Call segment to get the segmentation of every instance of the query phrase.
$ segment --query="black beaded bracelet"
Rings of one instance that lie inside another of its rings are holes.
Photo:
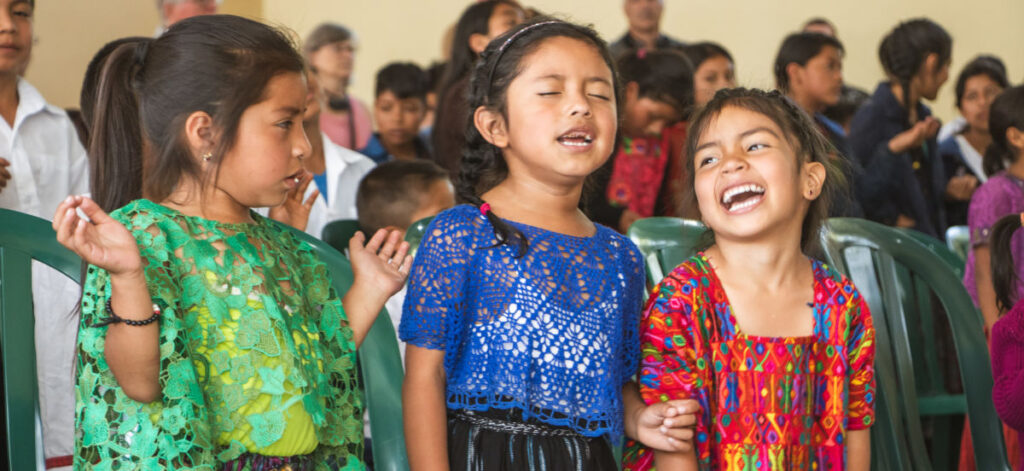
[[[123,323],[130,326],[144,326],[152,323],[158,320],[161,314],[161,311],[158,306],[154,304],[153,307],[154,312],[151,317],[143,320],[137,320],[125,319],[117,315],[113,312],[110,299],[108,298],[106,305],[106,310],[108,317],[102,319],[98,322],[92,325],[92,327],[100,327],[118,323]]]

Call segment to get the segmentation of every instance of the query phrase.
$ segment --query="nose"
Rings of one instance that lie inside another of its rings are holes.
[[[298,126],[299,132],[292,149],[293,156],[301,161],[310,155],[312,151],[312,147],[304,128],[304,126]]]
[[[7,9],[0,9],[0,33],[12,33],[16,32],[16,26],[11,14]]]
[[[748,163],[740,151],[728,151],[723,154],[720,165],[723,173],[732,173],[747,169]]]
[[[575,116],[590,117],[592,114],[591,106],[589,101],[583,93],[570,93],[569,95],[568,111],[571,116]]]

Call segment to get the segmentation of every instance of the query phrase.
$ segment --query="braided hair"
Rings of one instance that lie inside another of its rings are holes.
[[[952,47],[952,39],[946,30],[936,23],[926,18],[918,18],[901,23],[884,37],[879,47],[879,58],[886,73],[901,86],[903,93],[903,106],[907,113],[905,126],[910,127],[909,114],[916,104],[911,102],[909,89],[911,80],[920,70],[929,54],[937,54],[941,64],[950,60]]]
[[[481,195],[498,185],[507,177],[508,167],[501,150],[486,140],[476,127],[473,118],[474,111],[483,106],[499,113],[507,120],[508,114],[506,95],[509,86],[521,71],[521,62],[533,52],[548,38],[565,37],[576,39],[593,46],[612,72],[617,105],[622,101],[622,89],[613,60],[603,39],[591,28],[548,17],[537,17],[512,29],[492,41],[483,52],[472,73],[469,89],[466,131],[467,142],[454,184],[458,201],[480,207],[494,229],[497,242],[493,247],[508,245],[515,247],[518,258],[526,254],[529,242],[520,230],[497,216],[484,205]]]

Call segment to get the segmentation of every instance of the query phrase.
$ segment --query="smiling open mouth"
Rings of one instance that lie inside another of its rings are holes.
[[[580,132],[571,132],[561,136],[557,139],[561,144],[576,147],[584,147],[590,145],[593,141],[593,137],[590,133]]]
[[[756,184],[744,184],[726,190],[722,196],[721,203],[727,211],[734,212],[748,208],[760,202],[763,198],[765,191],[764,187]]]

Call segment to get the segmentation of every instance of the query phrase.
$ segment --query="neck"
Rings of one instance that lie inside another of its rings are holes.
[[[630,36],[639,43],[640,46],[649,49],[655,49],[657,41],[660,35],[659,30],[655,29],[646,30],[636,29],[631,27],[629,31]]]
[[[761,242],[718,240],[706,253],[716,271],[740,273],[754,286],[773,291],[780,287],[790,286],[808,265],[807,258],[802,252],[798,244],[794,244],[792,240],[799,240],[799,234],[796,239]]]
[[[495,213],[504,218],[556,232],[580,236],[592,236],[595,229],[593,225],[583,214],[578,207],[582,191],[582,182],[573,186],[556,186],[547,184],[538,180],[526,178],[516,178],[511,171],[508,177],[492,189],[482,195],[482,199],[490,204]]]
[[[988,130],[979,130],[968,125],[961,134],[962,134],[969,144],[976,150],[983,155],[992,141],[992,137]]]
[[[1024,180],[1024,152],[1019,152],[1018,150],[1017,154],[1016,159],[1009,167],[1006,171],[1011,175],[1021,180]]]
[[[813,115],[824,111],[826,107],[825,105],[813,99],[805,94],[797,93],[791,91],[788,95],[797,105],[810,115]]]
[[[909,94],[910,109],[907,110],[910,123],[915,123],[918,119],[916,105],[920,98],[919,94],[911,83]],[[892,92],[901,107],[905,107],[904,95],[905,91],[898,81],[892,80],[890,83]]]
[[[195,180],[188,180],[180,183],[160,204],[176,210],[187,216],[193,216],[224,223],[234,224],[254,222],[249,212],[250,208],[238,202],[217,187],[216,182],[209,183],[202,189]]]
[[[344,98],[347,94],[347,90],[348,80],[346,79],[334,77],[326,77],[322,76],[317,78],[320,82],[320,85],[327,96],[338,98]]]
[[[304,128],[309,141],[311,145],[311,152],[309,156],[303,160],[304,167],[313,174],[321,174],[326,171],[326,166],[324,154],[324,144],[322,135],[319,126],[319,115],[317,115],[304,122]]]
[[[0,114],[9,126],[13,126],[17,110],[20,100],[17,89],[18,87],[18,78],[17,74],[11,73],[0,74]]]

